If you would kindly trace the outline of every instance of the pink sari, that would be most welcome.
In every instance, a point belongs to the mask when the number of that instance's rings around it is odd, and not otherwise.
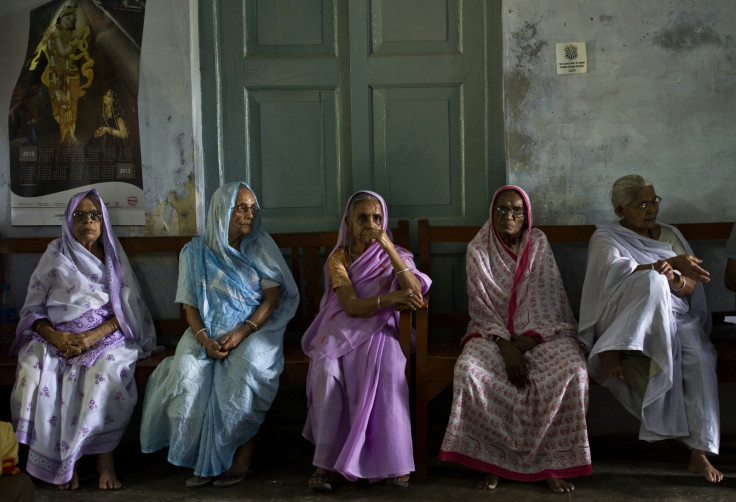
[[[314,466],[341,473],[347,480],[366,479],[373,481],[404,475],[414,470],[409,409],[409,391],[404,371],[406,361],[398,342],[398,313],[392,308],[385,308],[369,317],[352,317],[345,313],[331,284],[329,266],[325,263],[325,291],[321,304],[320,312],[302,338],[302,348],[311,361],[307,382],[308,414],[303,436],[315,445]],[[400,286],[387,254],[377,243],[373,243],[346,269],[358,297],[371,297],[397,290]],[[397,246],[401,258],[422,283],[422,294],[426,293],[431,282],[427,276],[415,270],[411,253]],[[344,217],[337,244],[332,253],[350,242]],[[384,215],[383,226],[387,230],[387,211],[385,203],[379,195],[369,192],[380,201]]]
[[[507,186],[496,191],[491,206],[491,217],[468,246],[466,263],[470,320],[462,354],[455,365],[454,398],[449,422],[439,456],[443,460],[454,461],[482,471],[519,481],[532,481],[592,474],[585,416],[587,405],[588,376],[584,356],[576,341],[577,328],[550,245],[542,232],[532,228],[531,208],[527,194],[519,187]],[[526,206],[528,227],[524,230],[518,256],[502,243],[493,226],[492,215],[497,197],[506,190],[515,190],[523,197]],[[540,337],[543,342],[524,354],[531,384],[520,390],[509,381],[499,347],[493,342],[495,335],[508,340],[512,334]]]

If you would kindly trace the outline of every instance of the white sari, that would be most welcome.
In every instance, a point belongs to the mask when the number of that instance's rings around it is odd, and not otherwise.
[[[626,409],[641,421],[639,439],[651,441],[671,438],[680,440],[690,447],[718,454],[720,432],[717,378],[715,373],[716,352],[709,340],[710,318],[702,285],[698,284],[690,298],[680,298],[670,292],[666,277],[654,271],[633,271],[637,266],[676,256],[670,244],[641,236],[615,222],[599,224],[590,242],[586,275],[582,293],[579,337],[589,355],[588,364],[589,373],[596,381],[609,388]],[[623,380],[608,378],[598,354],[611,350],[640,352],[650,359],[649,379],[643,396]],[[659,223],[674,232],[689,254],[693,252],[676,227]]]

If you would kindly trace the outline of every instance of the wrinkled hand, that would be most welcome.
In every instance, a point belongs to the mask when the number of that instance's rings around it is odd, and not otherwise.
[[[511,335],[510,341],[512,345],[516,348],[522,353],[526,352],[533,349],[539,342],[539,338],[534,336],[520,335]]]
[[[220,344],[216,341],[208,338],[203,345],[209,358],[216,359],[223,359],[228,355],[229,351],[223,350]]]
[[[362,231],[360,237],[362,241],[367,242],[372,242],[377,241],[384,250],[388,247],[393,245],[386,232],[381,228],[373,227],[375,228],[367,228]]]
[[[674,279],[674,270],[671,264],[666,260],[657,260],[654,265],[654,270],[660,274],[665,276],[669,282]]]
[[[679,271],[684,276],[699,282],[710,282],[710,273],[698,265],[703,262],[702,260],[690,254],[684,254],[669,258],[666,260],[674,269]]]
[[[226,334],[219,342],[220,350],[227,352],[236,348],[250,333],[246,333],[246,332],[244,327],[232,331]]]
[[[518,388],[525,388],[530,384],[528,368],[520,350],[516,348],[512,342],[500,342],[498,345],[505,363],[507,375],[511,383]]]
[[[414,310],[421,308],[423,306],[424,302],[421,292],[410,289],[403,289],[395,291],[389,294],[394,305],[404,305]]]
[[[61,351],[65,358],[69,359],[81,355],[83,350],[79,345],[80,340],[77,335],[68,331],[58,331],[54,330],[48,332],[45,338],[58,349]]]

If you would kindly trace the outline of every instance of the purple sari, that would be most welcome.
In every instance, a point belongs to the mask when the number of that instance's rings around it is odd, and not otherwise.
[[[347,480],[366,479],[374,481],[406,474],[414,471],[409,413],[408,385],[404,373],[405,359],[398,342],[398,313],[392,308],[385,308],[369,317],[352,317],[345,313],[331,284],[329,266],[326,262],[324,270],[326,290],[318,316],[302,337],[302,348],[311,361],[307,382],[308,414],[303,436],[315,444],[314,466],[341,473]],[[346,269],[358,297],[372,297],[401,289],[387,253],[377,243],[373,243]],[[398,253],[422,284],[422,294],[426,293],[432,281],[427,276],[417,271],[410,252],[397,247]],[[350,243],[346,219],[350,202],[348,202],[336,245],[331,254]],[[367,192],[377,198],[383,209],[383,227],[388,233],[386,204],[378,194]]]

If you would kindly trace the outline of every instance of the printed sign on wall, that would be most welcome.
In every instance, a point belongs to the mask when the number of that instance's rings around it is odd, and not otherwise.
[[[145,221],[137,104],[139,66],[145,4],[144,0],[55,0],[31,11],[29,41],[24,65],[12,96],[9,115],[11,190],[11,221],[13,225],[60,225],[66,205],[72,194],[96,186],[106,204],[113,225],[144,225]]]
[[[580,73],[587,73],[587,55],[585,42],[571,42],[569,43],[560,43],[556,44],[556,48],[557,74]]]

